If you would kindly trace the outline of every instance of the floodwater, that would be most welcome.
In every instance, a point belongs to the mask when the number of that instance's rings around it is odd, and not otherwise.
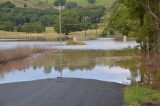
[[[137,64],[138,59],[139,57],[135,55],[131,56],[132,55],[122,55],[122,53],[118,55],[108,51],[100,50],[65,50],[61,52],[58,51],[54,52],[50,52],[42,54],[22,60],[12,62],[3,64],[1,64],[0,69],[0,83],[18,82],[25,81],[35,80],[39,79],[52,78],[61,77],[59,76],[70,78],[78,78],[91,79],[95,79],[105,81],[115,82],[129,85],[132,81],[131,82],[132,73],[130,69],[130,67],[125,66],[124,61],[128,66],[128,63],[133,64]],[[138,76],[134,76],[137,78],[138,80]]]
[[[140,83],[147,84],[151,85],[156,88],[160,88],[160,80],[159,75],[160,75],[159,71],[148,71],[145,65],[141,62],[142,58],[139,54],[132,51],[118,51],[116,50],[128,47],[133,47],[137,45],[134,41],[125,42],[115,41],[112,39],[100,39],[96,41],[86,41],[87,45],[81,46],[66,46],[63,41],[63,51],[51,51],[46,53],[35,55],[31,57],[25,59],[2,64],[0,64],[0,84],[7,83],[27,81],[37,80],[41,79],[52,78],[56,78],[61,76],[66,78],[73,78],[94,79],[104,81],[114,82],[129,85],[135,83]],[[59,48],[59,42],[0,42],[1,48],[12,48],[18,46],[39,46],[53,48]]]
[[[57,49],[61,48],[66,49],[78,49],[89,50],[87,49],[94,50],[100,49],[103,50],[120,49],[129,47],[133,47],[139,45],[134,41],[128,41],[124,42],[120,41],[115,41],[114,39],[108,38],[102,38],[100,39],[94,40],[84,41],[86,45],[72,46],[65,45],[66,42],[62,42],[62,47],[60,47],[60,42],[56,41],[58,42],[52,41],[54,42],[34,42],[20,41],[16,42],[18,41],[6,41],[0,42],[0,49],[7,48],[13,48],[19,46],[36,46],[45,47]]]

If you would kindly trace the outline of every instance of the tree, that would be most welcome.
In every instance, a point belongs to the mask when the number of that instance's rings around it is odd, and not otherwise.
[[[55,6],[60,6],[58,5],[64,6],[66,4],[66,0],[55,0],[54,5]]]
[[[107,27],[102,31],[101,36],[103,37],[112,36],[110,35],[115,35],[115,30],[112,28],[107,28]]]
[[[67,35],[71,32],[74,31],[76,31],[80,28],[79,25],[78,17],[79,19],[77,12],[73,10],[66,10],[62,11],[62,33],[66,33],[64,34]],[[59,29],[60,31],[59,26],[59,22],[58,20],[55,28],[55,29],[59,34]]]
[[[4,21],[2,25],[2,30],[9,31],[14,31],[15,25],[15,23],[11,21]]]
[[[143,39],[141,39],[141,44],[145,52],[149,47],[149,51],[153,50],[153,49],[157,51],[158,52],[160,52],[160,32],[159,34],[160,26],[160,9],[159,11],[160,5],[160,1],[158,0],[133,0],[132,2],[128,0],[123,0],[123,1],[128,8],[129,8],[129,12],[135,14],[131,14],[138,17],[135,17],[140,19],[140,24],[139,29],[140,27],[139,33],[143,35],[144,36],[146,36],[147,40],[143,41]],[[140,15],[135,15],[138,14]],[[147,30],[146,28],[147,26]],[[153,30],[154,28],[154,32]],[[145,24],[146,23],[148,24]],[[150,31],[147,31],[148,30]]]
[[[32,25],[28,23],[40,23],[46,27],[55,26],[59,26],[58,21],[56,21],[59,14],[58,10],[51,8],[45,9],[27,8],[21,7],[7,8],[10,7],[14,7],[12,6],[8,6],[8,3],[0,3],[0,29],[2,29],[2,26],[3,22],[9,21],[15,23],[15,28],[17,28],[17,31],[21,31],[28,32],[27,30],[24,30],[25,26],[26,26],[28,30],[30,25],[32,28]],[[86,23],[89,23],[89,28],[90,28],[97,25],[96,24],[100,21],[97,21],[97,18],[103,17],[105,10],[104,6],[100,6],[82,7],[77,7],[79,6],[75,3],[77,2],[68,2],[64,11],[68,11],[69,16],[68,14],[64,12],[65,13],[65,17],[63,17],[63,11],[62,14],[62,20],[64,19],[71,20],[71,22],[63,22],[62,29],[66,29],[66,35],[69,29],[69,32],[74,31],[79,31],[85,29],[84,22],[84,17],[87,15],[90,21]],[[35,28],[33,28],[28,31],[30,32],[35,32],[31,30]],[[65,0],[56,0],[59,1],[64,1],[65,4]],[[67,25],[63,23],[65,23],[70,23]],[[73,15],[71,14],[73,11]],[[72,28],[67,28],[70,27]],[[73,19],[73,23],[72,21]],[[57,32],[59,32],[58,30]],[[65,32],[64,30],[63,32]],[[75,16],[77,17],[74,17]],[[75,18],[72,18],[73,17]],[[29,24],[26,24],[27,23]]]
[[[159,10],[160,6],[160,1],[158,0],[120,0],[114,9],[113,13],[111,18],[110,25],[123,34],[129,34],[133,31],[137,38],[137,40],[140,44],[143,51],[156,51],[160,52],[160,12]],[[118,13],[116,12],[119,11]],[[122,14],[117,14],[120,13]],[[126,9],[123,9],[124,8]]]
[[[88,2],[92,4],[96,3],[96,0],[87,0]]]
[[[45,31],[45,27],[40,23],[26,23],[22,26],[21,30],[24,32],[29,33],[40,33]]]
[[[67,2],[65,7],[68,9],[78,8],[78,4],[75,2]]]
[[[14,4],[9,1],[5,2],[0,4],[0,8],[14,8],[16,6]]]
[[[24,7],[25,8],[29,7],[28,6],[25,2]]]
[[[86,16],[84,16],[82,20],[84,31],[85,29],[85,38],[87,34],[87,30],[92,27],[91,26],[91,24],[92,26],[90,17]]]
[[[130,32],[134,30],[134,27],[133,27],[135,24],[135,22],[131,20],[129,15],[127,7],[126,8],[123,4],[119,4],[118,7],[117,7],[113,10],[113,14],[112,15],[109,23],[109,27],[111,27],[115,29],[121,33],[126,36],[128,36]]]

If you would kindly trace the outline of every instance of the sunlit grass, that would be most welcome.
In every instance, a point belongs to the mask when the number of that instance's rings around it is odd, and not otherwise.
[[[37,33],[31,33],[27,34],[24,32],[13,32],[1,31],[0,29],[0,39],[17,39],[32,40],[43,40],[43,41],[47,40],[45,41],[50,40],[56,40],[58,39],[60,35],[59,34],[55,32],[51,32]],[[69,35],[69,37],[75,37],[75,36],[80,39],[82,40],[86,40],[86,39],[90,40],[95,39],[99,36],[102,30],[98,29],[99,30],[89,30],[87,31],[88,35],[87,33],[86,38],[84,32],[84,31],[71,32]]]
[[[0,29],[0,39],[17,39],[32,40],[45,40],[43,41],[48,40],[54,40],[58,38],[59,36],[60,35],[54,32],[52,33],[31,33],[27,34],[24,32],[13,32],[1,31]]]

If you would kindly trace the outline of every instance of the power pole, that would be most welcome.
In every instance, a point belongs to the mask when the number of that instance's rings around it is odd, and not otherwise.
[[[59,2],[59,27],[60,39],[60,48],[62,45],[62,28],[61,15],[61,4]]]
[[[61,14],[61,4],[59,2],[59,8],[58,6],[59,14],[59,26],[60,40],[60,69],[62,69],[63,68],[62,63],[62,27]],[[61,79],[63,77],[62,72],[64,70],[60,70],[61,72],[60,73],[60,77],[59,78]]]
[[[84,20],[85,28],[85,39],[87,35],[87,16],[84,16]]]

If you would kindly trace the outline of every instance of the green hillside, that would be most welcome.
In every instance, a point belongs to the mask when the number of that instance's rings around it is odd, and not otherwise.
[[[54,0],[8,0],[9,1],[10,1],[15,4],[17,5],[15,6],[22,7],[23,7],[25,3],[28,7],[41,8],[48,8],[53,4]],[[115,0],[97,0],[95,5],[103,5],[107,7],[110,7]],[[73,1],[77,2],[80,6],[86,6],[91,5],[86,1],[88,0],[66,0],[69,1]],[[6,2],[7,0],[0,0],[0,2]]]

